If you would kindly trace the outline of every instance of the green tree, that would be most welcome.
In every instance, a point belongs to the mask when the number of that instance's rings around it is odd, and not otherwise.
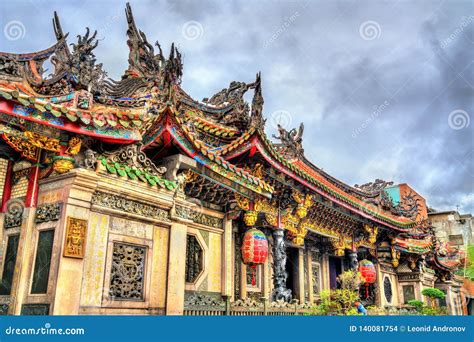
[[[438,289],[434,288],[426,288],[422,290],[422,294],[430,299],[430,303],[433,307],[435,303],[435,299],[444,299],[446,295],[445,294],[444,292]]]
[[[417,312],[421,312],[424,304],[422,301],[418,300],[410,300],[409,302],[408,300],[408,305],[415,306]]]
[[[474,281],[474,245],[469,245],[467,248],[467,253],[466,257],[467,259],[465,265],[466,268],[465,273],[465,277],[472,281]]]

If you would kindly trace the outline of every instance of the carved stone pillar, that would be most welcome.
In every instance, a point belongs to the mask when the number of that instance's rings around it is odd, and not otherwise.
[[[305,274],[304,263],[305,265],[304,258],[304,250],[302,249],[298,249],[298,293],[294,295],[296,296],[300,303],[304,303],[305,301]]]
[[[169,256],[168,275],[168,280],[166,310],[166,315],[182,315],[184,308],[185,276],[186,261],[182,254],[186,249],[187,225],[178,222],[172,224],[170,231]]]
[[[221,292],[223,296],[232,297],[232,271],[233,267],[232,254],[232,218],[226,215],[224,221],[224,233],[222,236],[222,288]]]
[[[274,264],[274,288],[272,296],[272,300],[280,300],[282,299],[287,302],[291,301],[292,297],[291,290],[286,288],[286,281],[288,275],[286,271],[286,248],[284,240],[284,229],[276,229],[273,231],[274,245],[274,256],[273,260]]]

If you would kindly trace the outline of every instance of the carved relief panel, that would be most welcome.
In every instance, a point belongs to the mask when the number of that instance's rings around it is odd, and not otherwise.
[[[67,222],[66,238],[65,245],[63,253],[64,257],[80,258],[84,258],[86,240],[86,236],[88,221],[71,217],[68,217]]]
[[[113,246],[112,265],[110,277],[110,282],[109,295],[111,300],[144,300],[144,275],[145,263],[146,247],[137,246],[123,243],[114,243]]]

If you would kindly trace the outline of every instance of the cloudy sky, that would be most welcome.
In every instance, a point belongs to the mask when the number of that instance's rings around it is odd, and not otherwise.
[[[257,71],[262,71],[268,134],[274,133],[278,122],[289,128],[305,123],[304,146],[307,157],[327,172],[349,184],[361,184],[378,178],[409,184],[427,199],[430,206],[440,210],[459,208],[461,212],[474,212],[474,121],[474,6],[472,1],[455,0],[403,1],[265,1],[213,1],[131,1],[136,23],[152,43],[158,39],[167,54],[172,41],[177,43],[184,56],[183,88],[196,99],[207,97],[225,87],[233,80],[252,82]],[[70,32],[70,41],[88,26],[99,31],[100,43],[95,53],[111,77],[119,78],[127,65],[125,2],[88,0],[76,1],[4,0],[0,6],[1,20],[3,31],[1,50],[12,52],[30,52],[46,48],[55,42],[51,21],[53,11],[58,10],[64,31]]]

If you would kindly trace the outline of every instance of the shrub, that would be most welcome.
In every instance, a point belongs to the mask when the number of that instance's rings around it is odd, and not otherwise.
[[[424,290],[423,288],[422,294],[431,298],[436,299],[444,299],[445,297],[445,293],[442,291],[438,289],[434,288],[425,288]]]
[[[312,307],[311,314],[316,315],[324,315],[333,314],[352,315],[357,314],[357,310],[354,306],[354,303],[359,300],[359,293],[358,291],[361,281],[360,273],[350,270],[339,275],[338,280],[340,287],[339,289],[331,290],[324,290],[320,292],[320,303]]]
[[[359,300],[359,287],[361,283],[361,276],[359,272],[351,270],[349,270],[340,274],[337,279],[341,287],[331,292],[331,299],[336,302],[341,309],[343,315],[347,315],[353,307],[355,302]]]
[[[410,300],[409,302],[408,300],[408,305],[415,306],[417,312],[421,312],[424,304],[422,301],[418,300]]]
[[[361,315],[355,307],[351,307],[350,309],[346,311],[345,315],[349,315],[352,316],[357,315]]]
[[[312,307],[311,314],[314,315],[328,315],[329,312],[331,307],[331,294],[330,290],[322,290],[320,294],[320,303]]]
[[[433,315],[437,315],[437,309],[433,307],[425,306],[424,306],[421,311],[422,316],[423,315],[427,315],[431,316]]]
[[[359,300],[359,293],[355,291],[347,289],[337,289],[331,292],[331,299],[338,304],[342,311],[342,314],[347,314],[350,309],[353,308],[355,302]]]
[[[434,288],[426,288],[422,290],[422,294],[430,298],[431,300],[431,304],[434,304],[434,299],[444,299],[446,295],[445,294],[444,292],[438,289]]]
[[[421,314],[426,315],[432,316],[439,315],[446,315],[447,313],[447,308],[445,307],[439,307],[441,308],[425,306],[422,309]]]
[[[340,274],[337,279],[340,285],[340,288],[354,291],[358,291],[359,287],[361,283],[361,274],[358,272],[352,270],[348,270]]]

